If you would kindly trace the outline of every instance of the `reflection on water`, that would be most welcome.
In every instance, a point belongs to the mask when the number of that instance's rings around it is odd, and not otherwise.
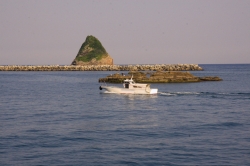
[[[117,123],[116,124],[115,128],[119,130],[126,130],[135,129],[146,128],[150,128],[158,126],[159,118],[156,112],[154,111],[158,111],[157,106],[156,106],[158,101],[157,100],[159,96],[157,95],[144,95],[124,94],[102,93],[101,92],[100,98],[102,98],[101,102],[103,102],[103,109],[105,109],[110,106],[112,106],[113,110],[111,112],[109,109],[109,115],[113,115],[117,118],[113,120]]]
[[[115,102],[119,108],[117,109],[124,109],[124,108],[128,110],[136,110],[140,109],[147,110],[156,110],[155,103],[156,105],[157,101],[158,95],[147,95],[123,94],[105,93],[100,93],[102,94],[101,96],[109,99],[109,100],[105,102],[111,102],[111,103],[115,101]]]

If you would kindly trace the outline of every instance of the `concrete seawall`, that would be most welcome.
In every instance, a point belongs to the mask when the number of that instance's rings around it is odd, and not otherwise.
[[[40,66],[22,65],[10,65],[0,66],[0,71],[192,71],[203,70],[201,67],[196,64],[170,64],[172,65],[164,64],[156,64],[154,65],[96,65],[76,66],[72,65],[68,66],[56,65],[44,65]]]

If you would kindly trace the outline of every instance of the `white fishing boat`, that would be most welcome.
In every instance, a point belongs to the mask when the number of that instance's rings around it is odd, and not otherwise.
[[[112,86],[104,86],[102,85],[98,88],[101,90],[105,90],[109,93],[113,93],[130,94],[157,94],[158,90],[159,89],[152,89],[150,88],[150,84],[147,84],[135,83],[131,76],[131,79],[125,79],[123,83],[123,88]]]

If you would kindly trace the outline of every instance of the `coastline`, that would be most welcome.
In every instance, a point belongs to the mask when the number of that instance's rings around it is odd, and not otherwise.
[[[0,71],[200,71],[204,69],[197,64],[155,64],[153,65],[87,65],[83,66],[67,65],[1,65],[0,67]]]

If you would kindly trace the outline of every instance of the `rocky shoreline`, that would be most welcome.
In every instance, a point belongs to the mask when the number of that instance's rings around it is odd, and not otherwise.
[[[211,81],[222,81],[222,79],[216,76],[209,76],[201,77],[197,77],[193,75],[189,72],[171,71],[164,71],[148,72],[144,72],[132,71],[127,74],[119,73],[118,73],[111,75],[108,76],[104,78],[100,78],[99,81],[100,82],[115,83],[121,83],[126,79],[130,79],[133,75],[133,80],[135,80],[135,82],[142,83],[185,83],[192,82]]]
[[[58,65],[43,65],[39,66],[27,65],[4,65],[0,66],[0,71],[198,71],[203,70],[199,65],[195,64],[156,64],[154,65],[87,65],[83,66],[71,65],[64,65],[66,66]]]

